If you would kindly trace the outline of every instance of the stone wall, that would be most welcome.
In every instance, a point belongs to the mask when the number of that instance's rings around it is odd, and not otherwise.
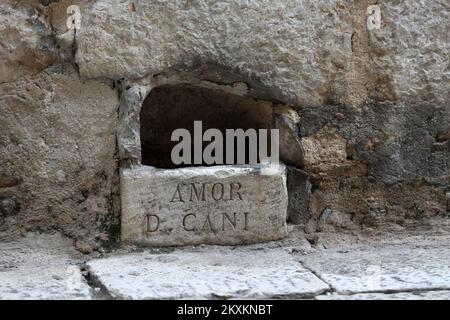
[[[119,214],[116,133],[121,124],[117,122],[119,105],[139,86],[145,87],[142,98],[163,79],[186,79],[189,83],[205,81],[222,85],[245,83],[248,88],[245,95],[291,106],[299,120],[297,129],[303,149],[303,172],[308,175],[308,183],[298,182],[300,186],[311,185],[307,229],[308,233],[388,226],[401,227],[429,215],[448,214],[450,134],[449,25],[447,1],[382,0],[258,1],[207,1],[29,0],[25,1],[3,0],[0,8],[0,239],[17,237],[27,230],[57,229],[74,238],[81,250],[88,251],[117,241]],[[77,30],[67,28],[67,7],[74,4],[81,9],[81,28]],[[368,7],[375,3],[380,7],[381,21],[379,28],[367,28]]]

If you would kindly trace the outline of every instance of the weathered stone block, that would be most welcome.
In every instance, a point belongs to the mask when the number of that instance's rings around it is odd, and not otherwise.
[[[210,244],[233,245],[275,240],[285,237],[287,233],[286,221],[287,203],[286,175],[284,164],[274,166],[224,166],[185,168],[168,170],[144,166],[121,170],[122,236],[122,241],[130,243],[163,246]]]
[[[201,61],[208,74],[217,74],[218,66],[237,71],[241,76],[233,76],[232,81],[247,81],[261,98],[268,97],[291,104],[306,105],[320,105],[328,100],[329,79],[334,79],[342,69],[347,69],[352,53],[352,18],[350,12],[351,2],[332,0],[310,1],[256,1],[216,3],[201,0],[198,5],[188,5],[175,1],[168,5],[164,2],[146,1],[136,2],[135,12],[130,9],[130,3],[116,0],[103,0],[94,2],[91,6],[82,6],[82,27],[77,34],[76,40],[77,44],[76,61],[79,66],[81,75],[90,78],[100,77],[115,78],[141,78],[147,75],[161,73],[176,66],[177,69],[190,69]],[[276,28],[266,27],[276,24]]]
[[[280,157],[283,162],[284,163],[299,167],[303,167],[303,160],[304,154],[300,138],[300,134],[297,126],[300,120],[298,113],[294,110],[286,106],[279,106],[274,109],[274,122],[275,128],[279,129],[280,137]]]

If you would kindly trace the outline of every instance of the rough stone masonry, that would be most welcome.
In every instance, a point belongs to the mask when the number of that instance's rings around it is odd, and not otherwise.
[[[448,216],[450,201],[449,170],[450,139],[449,6],[446,0],[417,1],[409,0],[230,1],[48,0],[2,0],[0,6],[0,240],[18,238],[28,231],[58,230],[75,240],[78,249],[88,252],[116,244],[120,238],[122,209],[119,170],[140,166],[139,112],[145,99],[156,88],[164,86],[200,86],[225,97],[230,94],[270,105],[277,109],[275,125],[286,133],[280,151],[288,155],[287,182],[289,221],[304,224],[305,231],[313,238],[323,232],[340,232],[374,228],[401,229],[428,216]],[[81,28],[67,28],[67,9],[71,4],[80,7]],[[373,11],[367,9],[373,5],[379,8],[380,20],[373,20]],[[375,26],[368,28],[367,21],[376,21]],[[182,101],[184,96],[173,96]]]

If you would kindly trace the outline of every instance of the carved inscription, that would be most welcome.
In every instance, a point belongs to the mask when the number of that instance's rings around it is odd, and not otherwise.
[[[191,213],[184,215],[182,222],[182,226],[185,231],[192,231],[213,232],[231,230],[236,230],[247,231],[249,227],[249,212],[245,212],[239,213],[235,212],[231,213],[224,213],[215,214],[212,218],[213,215],[209,213],[205,216],[201,217],[197,214]]]
[[[159,229],[160,221],[159,217],[157,215],[153,214],[147,214],[146,217],[146,234],[148,235],[153,232],[157,231]]]
[[[182,183],[178,184],[171,198],[170,202],[201,201],[211,201],[209,200],[218,201],[222,200],[225,201],[243,201],[242,196],[240,190],[242,186],[240,182],[226,184],[218,182],[216,183],[192,183],[186,184]]]
[[[228,245],[239,245],[281,239],[287,235],[286,219],[287,197],[285,168],[282,164],[276,166],[227,166],[187,168],[172,170],[143,167],[128,169],[121,169],[120,173],[122,214],[121,219],[121,238],[124,243],[142,244],[154,246],[171,246],[209,244]]]
[[[241,189],[243,185],[239,182],[225,183],[218,182],[214,183],[202,183],[197,182],[193,183],[178,183],[168,202],[173,203],[198,202],[199,203],[211,201],[215,202],[222,201],[243,201],[243,197]],[[215,233],[221,231],[236,230],[245,231],[249,230],[249,212],[222,212],[218,213],[209,213],[205,214],[193,213],[188,213],[180,218],[180,223],[183,229],[188,232],[211,232]],[[158,215],[147,213],[145,217],[145,233],[148,238],[160,228],[161,221]]]

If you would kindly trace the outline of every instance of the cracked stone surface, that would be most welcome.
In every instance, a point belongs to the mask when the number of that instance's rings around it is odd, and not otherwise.
[[[0,242],[0,300],[17,299],[36,299],[40,300],[49,299],[92,299],[90,289],[76,263],[80,261],[77,257],[78,253],[72,246],[72,241],[68,240],[57,234],[49,235],[29,234],[24,238],[15,242]]]
[[[397,291],[432,290],[450,290],[450,250],[447,246],[410,244],[408,245],[376,246],[375,247],[363,246],[355,247],[347,250],[343,249],[324,250],[314,254],[302,256],[300,260],[307,269],[311,270],[332,287],[337,293],[360,293]]]
[[[57,234],[45,234],[29,233],[26,237],[14,242],[0,242],[0,299],[195,299],[278,298],[332,300],[432,300],[450,300],[449,244],[450,236],[446,219],[433,219],[407,232],[387,233],[376,232],[354,236],[339,234],[320,234],[321,240],[315,246],[306,241],[298,226],[289,225],[290,232],[288,237],[282,240],[236,247],[206,246],[175,248],[142,248],[135,246],[124,246],[102,256],[82,255],[74,249],[73,242]],[[83,277],[79,269],[82,263],[89,271],[88,283]]]
[[[450,300],[450,291],[446,290],[438,290],[436,291],[414,292],[383,293],[366,293],[347,295],[334,294],[328,295],[321,295],[315,298],[321,300]]]
[[[122,299],[177,299],[228,298],[261,298],[284,297],[311,297],[325,291],[330,287],[304,268],[290,256],[286,250],[257,250],[207,247],[196,250],[186,250],[178,249],[173,252],[165,254],[155,254],[151,251],[110,257],[105,259],[99,259],[88,262],[91,274],[108,290],[112,297]]]
[[[380,5],[382,26],[378,29],[366,30],[367,7],[376,1],[341,1],[331,0],[309,1],[256,1],[214,2],[200,1],[195,3],[139,1],[132,10],[128,1],[102,0],[81,7],[84,25],[77,36],[77,61],[82,75],[87,77],[140,78],[146,75],[159,73],[172,68],[187,69],[208,63],[234,69],[245,78],[256,79],[279,100],[295,104],[320,105],[335,95],[346,96],[345,101],[363,101],[365,94],[381,100],[387,99],[413,103],[430,101],[444,104],[448,99],[448,83],[446,74],[448,43],[446,28],[448,29],[447,5],[445,0],[423,1],[381,1]]]

